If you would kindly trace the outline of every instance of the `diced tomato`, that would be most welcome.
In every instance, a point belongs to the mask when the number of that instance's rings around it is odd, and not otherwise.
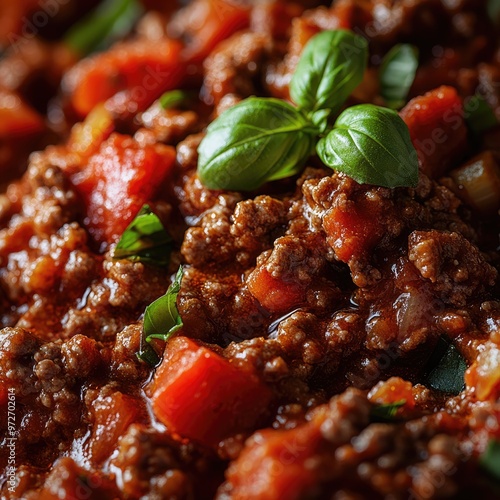
[[[8,90],[0,89],[0,139],[7,140],[16,137],[23,137],[41,132],[45,129],[44,121],[38,113],[28,105],[24,103],[18,95]]]
[[[92,461],[97,464],[107,459],[116,447],[119,437],[123,435],[131,423],[136,422],[140,414],[139,407],[135,399],[120,392],[116,392],[109,396],[103,397],[98,397],[93,403],[94,422],[89,447]]]
[[[227,480],[231,487],[231,499],[238,500],[256,498],[263,500],[293,500],[302,498],[317,481],[313,468],[306,465],[307,460],[314,456],[317,452],[318,445],[321,441],[321,436],[318,425],[309,423],[290,430],[264,430],[253,436],[251,440],[239,457],[228,469]]]
[[[353,257],[366,254],[374,247],[384,234],[384,229],[378,218],[380,209],[378,208],[376,203],[372,203],[364,198],[360,198],[351,204],[332,207],[329,212],[325,215],[323,222],[323,226],[327,235],[328,242],[334,250],[337,258],[343,262],[349,262]]]
[[[368,396],[371,402],[379,405],[392,404],[404,401],[405,408],[410,409],[414,408],[415,404],[415,400],[413,392],[413,387],[411,383],[398,377],[392,377],[386,381],[383,381],[377,384],[370,392]]]
[[[247,285],[250,292],[259,302],[262,306],[270,312],[276,313],[288,311],[305,300],[305,288],[299,282],[287,282],[273,277],[265,267],[258,267],[248,276]]]
[[[242,3],[235,2],[228,0],[197,0],[193,6],[188,21],[191,25],[186,28],[192,38],[186,50],[186,56],[189,61],[197,63],[201,62],[214,48],[219,42],[227,38],[237,31],[248,27],[250,18],[250,9]],[[199,21],[203,19],[203,23]]]
[[[53,500],[59,498],[63,498],[67,500],[89,499],[110,500],[117,498],[118,493],[113,482],[100,473],[87,471],[78,466],[73,459],[67,457],[63,457],[56,462],[51,468],[50,473],[41,489],[36,496],[40,500]]]
[[[271,390],[262,383],[254,373],[240,369],[208,348],[200,346],[184,336],[171,339],[166,347],[164,360],[156,372],[151,386],[153,411],[157,418],[168,427],[169,431],[198,442],[209,447],[216,447],[220,441],[235,434],[247,431],[253,428],[266,412],[271,399]]]
[[[479,401],[496,400],[500,397],[500,349],[494,342],[486,342],[484,348],[479,354],[476,360],[467,370],[465,374],[465,381],[467,386],[475,389],[475,393],[476,397]]]
[[[97,242],[111,243],[117,240],[144,204],[151,199],[159,185],[171,171],[175,161],[175,149],[161,144],[141,146],[131,138],[114,133],[110,138],[101,145],[99,152],[91,156],[85,169],[71,177],[76,189],[82,196],[86,205],[86,227]]]
[[[179,86],[184,76],[185,66],[180,57],[182,45],[174,40],[163,39],[159,40],[142,40],[123,43],[106,52],[84,60],[75,67],[67,76],[64,83],[71,93],[71,101],[75,110],[80,117],[85,117],[98,104],[106,101],[120,92],[127,91],[123,97],[126,102],[127,110],[132,113],[143,110],[164,92],[175,88]]]
[[[462,101],[453,87],[442,86],[424,95],[413,98],[399,113],[409,128],[411,138],[417,152],[421,169],[424,173],[432,178],[438,178],[444,174],[446,170],[462,157],[467,146],[467,129],[464,119]]]

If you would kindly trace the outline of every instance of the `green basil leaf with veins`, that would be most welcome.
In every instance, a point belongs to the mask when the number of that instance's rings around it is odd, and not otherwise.
[[[367,64],[368,56],[368,43],[364,38],[349,31],[342,30],[324,31],[315,36],[306,44],[290,83],[290,94],[292,99],[302,110],[312,113],[321,109],[330,109],[334,114],[338,111],[352,92],[362,81]]]
[[[395,111],[369,104],[363,104],[348,108],[339,116],[333,128],[326,137],[320,139],[317,145],[317,152],[321,160],[328,166],[349,176],[358,182],[393,188],[403,186],[415,186],[418,181],[418,161],[417,154],[410,138],[408,127]]]
[[[306,160],[314,150],[318,130],[300,111],[285,101],[269,98],[248,98],[227,110],[208,126],[206,135],[199,146],[198,175],[202,183],[210,189],[217,189],[247,191],[256,189],[266,182],[287,177],[298,173]]]
[[[484,470],[498,481],[500,482],[500,441],[493,439],[491,439],[488,443],[487,447],[485,451],[480,457],[479,461],[483,470]]]
[[[144,314],[143,329],[145,339],[148,343],[153,339],[167,340],[178,330],[183,326],[182,319],[178,311],[176,303],[181,284],[183,273],[183,268],[181,265],[177,272],[174,280],[164,295],[160,297],[147,307]]]
[[[395,417],[397,413],[398,409],[405,405],[406,401],[404,399],[393,403],[383,404],[372,407],[370,414],[372,420],[375,421],[385,422],[392,421]]]
[[[395,46],[388,52],[383,61],[379,70],[380,92],[388,107],[395,109],[401,108],[406,102],[409,91],[413,83],[418,66],[418,50],[415,46],[408,44],[400,44]]]
[[[162,266],[168,265],[173,244],[173,240],[166,231],[158,216],[151,211],[149,205],[144,205],[138,214],[124,232],[115,248],[113,257],[116,259],[127,259],[140,261]]]

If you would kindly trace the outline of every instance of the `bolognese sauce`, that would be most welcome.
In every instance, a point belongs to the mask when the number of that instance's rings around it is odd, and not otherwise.
[[[0,167],[3,189],[0,199],[0,367],[1,497],[7,499],[360,499],[497,498],[500,494],[500,353],[499,230],[500,188],[500,14],[493,1],[387,0],[195,0],[188,2],[113,0],[77,5],[77,1],[45,1],[0,6]]]

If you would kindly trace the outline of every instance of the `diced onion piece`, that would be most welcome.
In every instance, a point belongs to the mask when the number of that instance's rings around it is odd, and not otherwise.
[[[84,121],[75,125],[72,129],[69,141],[69,147],[76,153],[87,156],[97,151],[102,142],[108,138],[112,132],[114,128],[113,118],[110,112],[105,108],[104,104],[100,103],[87,115]]]
[[[459,196],[475,210],[480,213],[485,214],[491,214],[496,212],[500,207],[500,170],[493,152],[489,151],[485,151],[461,167],[450,172],[450,175],[459,188],[458,192]]]

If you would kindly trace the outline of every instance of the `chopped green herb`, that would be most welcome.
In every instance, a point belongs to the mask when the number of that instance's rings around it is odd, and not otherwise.
[[[328,166],[349,175],[358,182],[374,184],[387,187],[414,186],[418,178],[418,157],[409,136],[408,127],[394,111],[367,104],[349,108],[340,115],[332,129],[330,123],[354,88],[361,82],[367,62],[367,44],[364,38],[343,30],[322,32],[311,39],[304,50],[291,83],[291,95],[298,108],[278,99],[268,98],[249,98],[230,108],[209,125],[207,132],[199,147],[198,174],[202,183],[209,188],[247,191],[256,189],[266,182],[289,177],[298,173],[315,148],[321,160]]]
[[[489,442],[485,452],[481,455],[480,459],[480,463],[483,469],[493,477],[500,482],[500,441],[492,439]]]
[[[156,300],[146,308],[144,316],[144,333],[147,343],[152,339],[160,339],[164,341],[168,340],[175,332],[183,326],[182,319],[178,312],[176,303],[181,284],[184,269],[180,266],[175,278],[165,294]]]
[[[186,91],[180,90],[173,90],[164,93],[159,99],[160,104],[163,109],[169,109],[174,108],[182,104],[190,97],[190,93]]]
[[[380,85],[380,92],[389,107],[393,109],[400,109],[406,102],[408,93],[413,83],[418,66],[418,50],[415,46],[408,44],[400,44],[393,47],[386,55],[381,65],[379,73]]]
[[[500,124],[493,110],[482,96],[475,95],[469,100],[465,106],[465,116],[467,125],[474,134],[478,136],[483,133]]]
[[[150,343],[152,339],[159,339],[166,342],[173,334],[183,326],[182,319],[178,311],[176,303],[183,275],[183,267],[180,266],[173,281],[165,294],[146,307],[143,323],[143,332],[141,339],[140,350],[136,354],[139,359],[153,366],[158,365],[161,360],[159,355]]]
[[[424,383],[434,389],[450,394],[457,395],[464,390],[465,386],[464,379],[464,375],[467,368],[467,363],[456,347],[442,336],[436,349],[436,355],[431,359]]]
[[[67,46],[71,47],[74,51],[83,56],[100,49],[108,46],[114,41],[120,38],[131,30],[143,11],[138,0],[104,0],[92,11],[80,21],[69,29],[65,36],[64,41]]]
[[[165,229],[158,216],[151,211],[149,205],[144,205],[136,217],[126,229],[120,239],[114,251],[114,259],[127,259],[140,261],[162,266],[168,265],[173,243],[172,239]]]
[[[372,420],[376,421],[380,421],[384,422],[393,420],[397,413],[398,409],[405,405],[406,400],[401,400],[396,402],[392,403],[378,405],[373,407],[371,411],[371,416]]]

